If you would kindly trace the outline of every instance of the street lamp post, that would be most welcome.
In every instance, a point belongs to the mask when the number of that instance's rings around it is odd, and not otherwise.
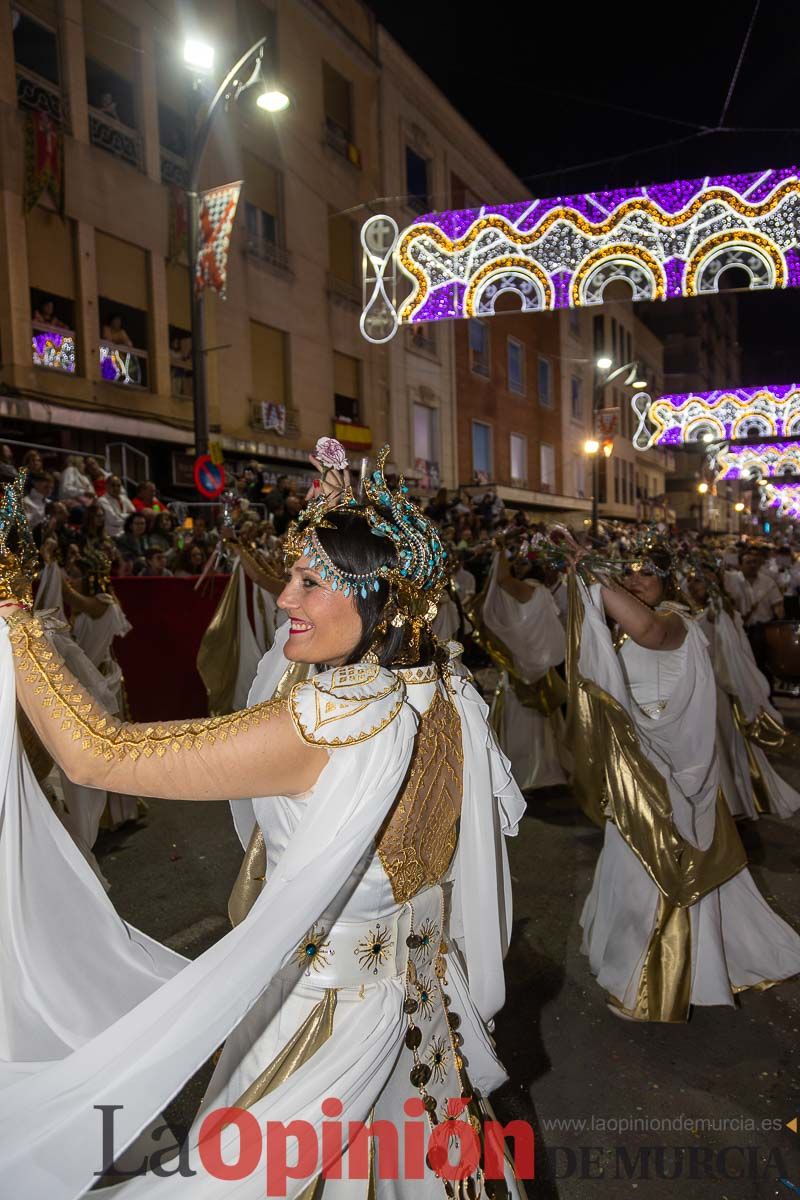
[[[592,507],[591,534],[594,539],[598,537],[599,517],[598,509],[600,444],[597,438],[597,414],[603,407],[603,400],[605,388],[616,379],[626,374],[625,383],[634,386],[646,386],[638,381],[639,363],[635,360],[614,368],[612,358],[605,356],[596,359],[592,411],[592,436],[584,445],[584,451],[592,457]],[[603,447],[606,458],[611,454]]]
[[[206,368],[204,292],[194,286],[199,246],[199,219],[201,200],[198,184],[201,162],[220,103],[238,99],[242,92],[259,83],[266,37],[262,37],[252,45],[228,72],[209,104],[201,120],[197,121],[191,145],[186,193],[187,197],[189,277],[191,315],[193,405],[196,455],[207,454],[209,444],[209,421]],[[198,42],[191,42],[185,48],[186,62],[205,71],[213,65],[213,50]],[[259,107],[269,112],[277,112],[288,106],[289,98],[277,88],[266,88],[258,100]],[[250,76],[245,81],[240,79],[251,60],[255,60]]]

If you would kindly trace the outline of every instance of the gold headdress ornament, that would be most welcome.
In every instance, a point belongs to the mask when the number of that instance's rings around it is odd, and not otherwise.
[[[346,596],[353,594],[366,598],[370,590],[378,591],[382,580],[389,584],[390,594],[378,633],[385,633],[389,623],[396,628],[409,627],[407,658],[416,662],[422,629],[434,620],[449,568],[448,557],[437,528],[408,496],[408,490],[401,476],[397,488],[391,489],[384,474],[390,447],[384,446],[378,454],[375,470],[361,481],[361,496],[356,498],[346,476],[347,460],[344,448],[335,439],[325,438],[317,442],[316,459],[323,468],[324,493],[312,500],[289,527],[285,536],[286,558],[308,557],[310,565]],[[317,536],[317,529],[332,528],[326,519],[333,511],[344,511],[363,516],[375,536],[388,539],[396,550],[396,562],[382,565],[373,571],[359,574],[345,572],[333,562]],[[331,485],[330,474],[335,473],[336,483]]]
[[[33,602],[32,587],[33,581],[39,570],[39,552],[34,542],[24,507],[24,484],[27,472],[24,468],[13,481],[9,481],[0,487],[0,600],[16,600],[29,608]]]

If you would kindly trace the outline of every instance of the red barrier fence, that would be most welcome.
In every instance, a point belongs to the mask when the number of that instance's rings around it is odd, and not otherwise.
[[[206,578],[195,592],[197,577],[120,577],[113,580],[113,588],[133,629],[125,638],[116,639],[114,649],[123,671],[132,720],[147,721],[185,718],[207,714],[206,691],[195,665],[199,646],[230,576],[214,575]]]

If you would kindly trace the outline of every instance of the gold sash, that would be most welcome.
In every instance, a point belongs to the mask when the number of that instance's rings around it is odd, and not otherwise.
[[[500,670],[506,672],[511,686],[521,704],[534,709],[545,716],[549,716],[560,708],[567,698],[567,687],[555,667],[549,668],[546,673],[533,683],[526,681],[515,668],[512,653],[502,640],[486,626],[483,617],[483,610],[487,589],[486,584],[479,594],[464,604],[464,612],[473,626],[472,638],[489,657]],[[492,722],[496,727],[496,716]]]
[[[207,690],[209,715],[224,715],[233,711],[233,700],[239,663],[240,645],[238,622],[239,589],[242,585],[243,571],[235,570],[227,584],[209,625],[202,639],[197,656],[197,669]]]
[[[735,722],[744,739],[756,809],[760,813],[769,813],[771,809],[769,788],[760,764],[752,750],[755,745],[767,753],[789,758],[796,762],[800,761],[800,737],[795,733],[789,731],[764,710],[760,709],[753,721],[747,722],[737,696],[731,696],[731,702]],[[782,773],[776,768],[777,774]]]

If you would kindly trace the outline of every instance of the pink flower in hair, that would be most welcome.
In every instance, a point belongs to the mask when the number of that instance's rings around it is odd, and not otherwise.
[[[330,437],[320,437],[316,444],[314,456],[323,466],[339,470],[343,470],[349,466],[345,450],[339,441]]]

